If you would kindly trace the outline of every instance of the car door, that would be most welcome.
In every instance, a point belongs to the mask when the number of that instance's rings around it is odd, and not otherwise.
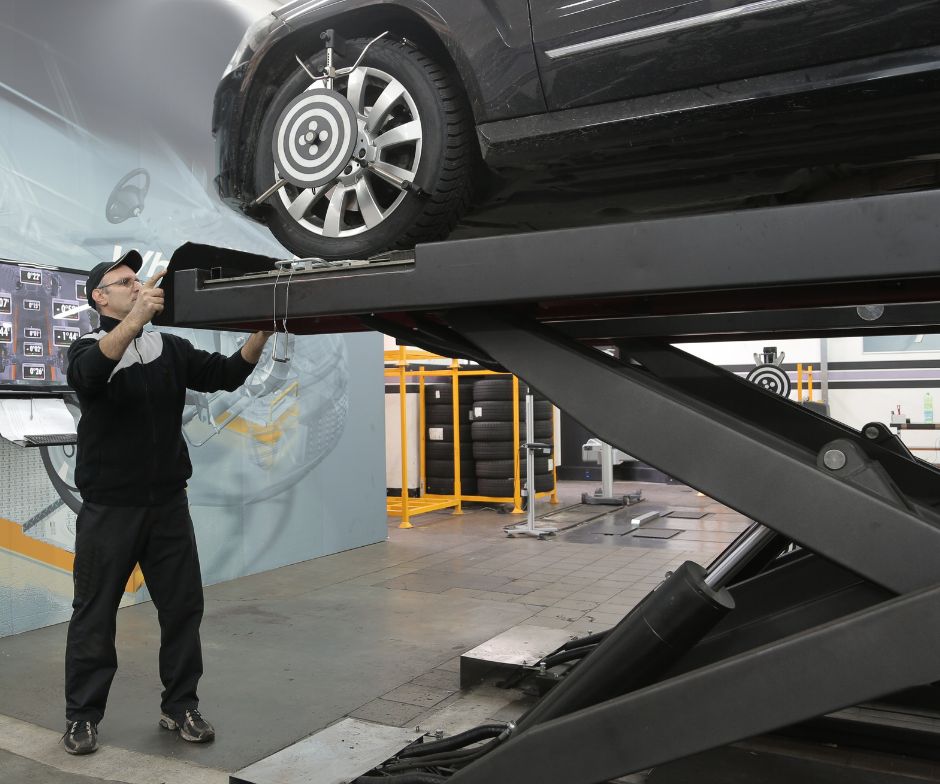
[[[940,4],[935,0],[687,0],[530,0],[531,23],[543,87],[550,110],[605,102],[864,57],[873,54],[927,46],[940,40]]]

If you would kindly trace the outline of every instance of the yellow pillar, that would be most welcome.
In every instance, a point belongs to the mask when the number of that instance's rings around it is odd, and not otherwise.
[[[453,451],[454,463],[454,497],[457,502],[452,515],[462,515],[462,490],[460,473],[461,469],[460,419],[459,412],[459,364],[457,359],[452,359],[451,366],[452,396],[452,417],[454,437],[454,447]]]
[[[400,346],[399,367],[400,410],[401,442],[402,520],[398,527],[404,529],[414,528],[409,519],[408,461],[406,388],[405,365],[407,360],[405,346]]]
[[[420,365],[419,386],[418,410],[419,424],[419,496],[423,497],[426,492],[426,430],[425,407],[425,367]]]
[[[520,454],[519,389],[518,378],[513,374],[512,379],[512,410],[513,422],[514,474],[513,497],[514,507],[511,514],[524,514],[521,504]]]
[[[558,439],[555,438],[554,427],[555,419],[553,406],[552,411],[552,425],[553,429],[552,446],[552,467],[553,487],[550,501],[553,506],[559,504],[557,488],[557,448]]]

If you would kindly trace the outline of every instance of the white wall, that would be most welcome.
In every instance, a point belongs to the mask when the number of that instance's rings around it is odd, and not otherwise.
[[[782,340],[765,339],[758,341],[734,341],[715,343],[694,343],[676,344],[676,347],[714,364],[722,366],[737,365],[752,365],[754,361],[754,354],[762,352],[764,346],[776,346],[778,353],[785,353],[784,364],[794,363],[811,364],[818,370],[820,357],[820,341],[816,339]]]
[[[902,414],[913,423],[925,422],[924,402],[926,394],[930,394],[935,408],[934,421],[940,421],[940,351],[894,352],[864,352],[862,337],[826,338],[826,345],[830,387],[828,401],[832,418],[858,430],[873,420],[889,424],[892,412],[900,406]],[[816,386],[814,399],[820,399],[820,365],[822,341],[818,339],[778,340],[766,339],[759,341],[677,344],[679,348],[712,363],[743,373],[741,367],[754,364],[753,354],[770,345],[785,353],[784,365],[789,370],[794,363],[812,364]],[[940,431],[900,430],[902,440],[914,451],[915,455],[930,462],[940,463]],[[905,386],[886,386],[890,383],[901,383]],[[795,387],[789,398],[796,400]],[[935,367],[916,367],[935,363]],[[865,385],[847,388],[843,385]]]

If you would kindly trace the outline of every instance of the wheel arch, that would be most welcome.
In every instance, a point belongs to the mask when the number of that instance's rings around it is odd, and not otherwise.
[[[474,77],[464,78],[473,72],[467,67],[459,68],[449,48],[427,20],[413,10],[400,6],[383,4],[378,6],[372,5],[317,19],[304,20],[272,46],[258,65],[245,99],[239,134],[241,190],[253,198],[258,195],[254,180],[255,148],[250,142],[258,137],[264,116],[279,87],[297,67],[296,55],[305,61],[324,49],[319,33],[332,28],[345,39],[374,37],[387,30],[392,39],[407,39],[428,55],[449,74],[467,102],[472,116],[476,118],[480,104],[479,90]],[[261,214],[269,209],[265,204],[253,214]]]

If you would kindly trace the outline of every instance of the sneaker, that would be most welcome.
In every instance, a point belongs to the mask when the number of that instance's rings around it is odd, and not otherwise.
[[[61,738],[67,752],[74,755],[81,755],[93,753],[98,749],[97,736],[97,723],[90,721],[68,721],[65,734]]]
[[[187,709],[179,722],[165,714],[160,715],[160,726],[168,730],[177,731],[183,740],[194,743],[204,743],[212,741],[215,737],[215,731],[212,725],[202,717],[198,709]]]

